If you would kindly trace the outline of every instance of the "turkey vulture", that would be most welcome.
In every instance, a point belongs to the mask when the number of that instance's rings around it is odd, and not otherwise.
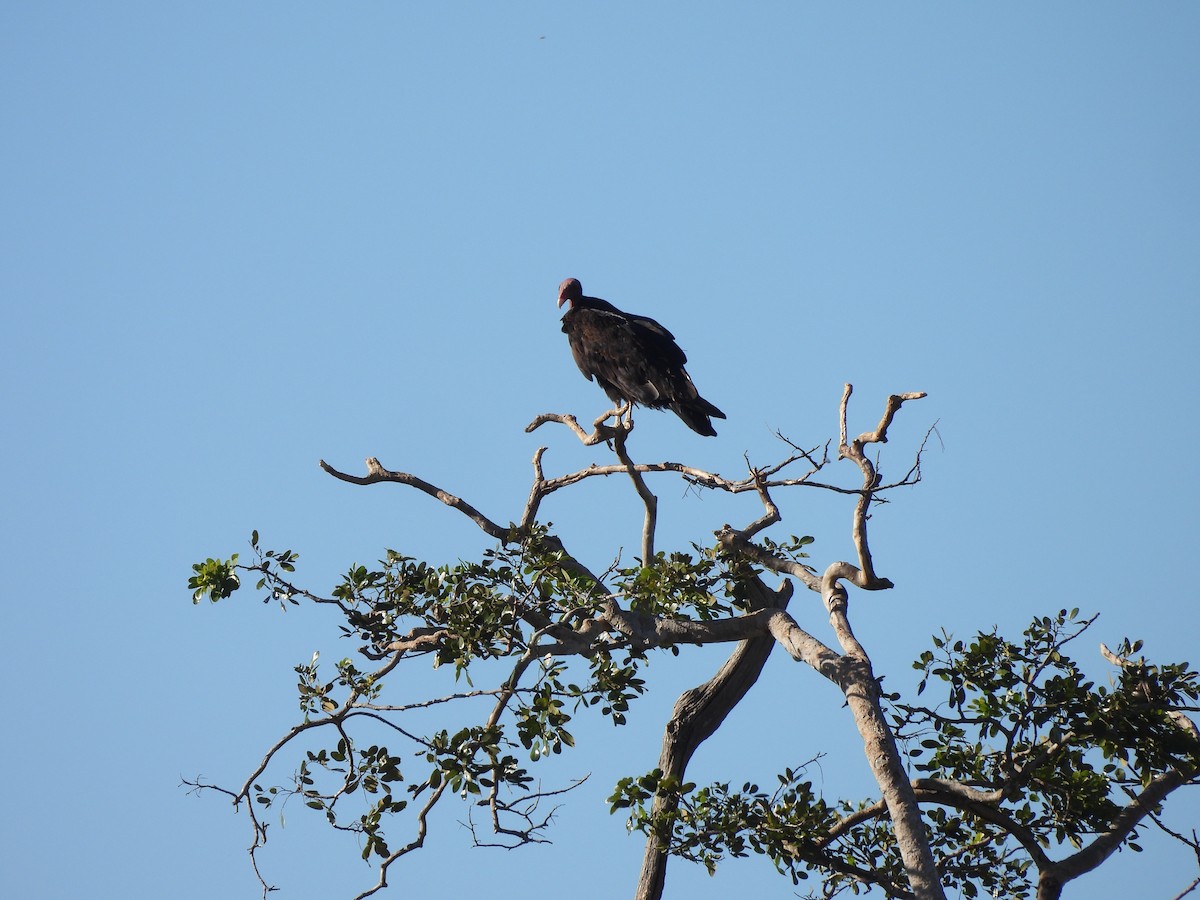
[[[672,409],[692,431],[705,436],[716,436],[710,417],[726,418],[724,413],[699,395],[684,367],[686,356],[669,331],[653,319],[624,312],[604,300],[583,295],[581,284],[575,277],[561,282],[557,305],[570,304],[562,320],[562,331],[567,334],[576,363],[588,380],[595,380],[614,402],[621,405],[636,403],[651,409]]]

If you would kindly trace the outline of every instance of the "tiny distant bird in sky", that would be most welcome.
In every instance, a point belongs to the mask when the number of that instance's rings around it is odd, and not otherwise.
[[[671,332],[653,319],[624,312],[602,299],[584,296],[580,281],[570,277],[560,284],[558,306],[569,305],[562,319],[562,331],[567,334],[574,358],[581,372],[590,380],[595,380],[613,402],[623,406],[635,403],[651,409],[671,409],[692,430],[703,436],[716,436],[710,417],[727,418],[722,411],[699,395],[684,367],[687,359]]]

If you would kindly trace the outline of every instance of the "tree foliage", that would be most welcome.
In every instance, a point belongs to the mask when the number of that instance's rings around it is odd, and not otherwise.
[[[617,462],[548,478],[536,453],[531,496],[520,519],[500,526],[466,502],[410,474],[388,471],[372,458],[363,478],[322,466],[346,483],[409,485],[467,516],[496,542],[477,559],[436,566],[389,549],[376,566],[352,565],[326,596],[294,583],[298,554],[267,549],[251,534],[252,562],[210,558],[192,567],[192,601],[230,599],[248,574],[266,602],[320,604],[336,610],[341,635],[357,643],[357,653],[326,668],[317,657],[295,667],[301,719],[272,746],[239,788],[191,780],[194,789],[221,792],[246,809],[253,829],[252,862],[267,838],[266,812],[295,796],[336,829],[360,835],[363,859],[378,863],[378,880],[357,897],[384,889],[393,863],[424,844],[430,811],[454,794],[487,819],[472,829],[477,843],[510,846],[546,840],[552,816],[544,801],[572,787],[544,790],[533,772],[539,761],[576,746],[571,724],[580,715],[597,713],[619,727],[649,684],[644,668],[651,656],[691,644],[732,643],[735,650],[714,678],[679,697],[656,768],[621,779],[609,800],[648,841],[637,897],[660,898],[672,855],[715,869],[724,858],[760,854],[795,882],[815,878],[819,896],[875,888],[887,897],[998,896],[1047,900],[1123,846],[1133,849],[1172,791],[1198,781],[1200,736],[1187,714],[1198,707],[1200,676],[1186,664],[1147,663],[1133,640],[1103,651],[1114,672],[1109,684],[1095,684],[1065,650],[1095,620],[1070,609],[1036,619],[1015,642],[991,630],[964,642],[942,632],[914,664],[922,679],[914,698],[886,693],[849,621],[849,590],[887,590],[893,585],[875,572],[866,531],[870,507],[888,492],[920,481],[921,450],[902,479],[886,484],[863,449],[883,442],[900,406],[923,394],[892,395],[876,430],[849,437],[846,386],[836,460],[821,445],[805,450],[789,442],[785,459],[737,480],[675,463],[634,463],[626,446],[633,424],[601,417],[588,434],[571,416],[544,415],[529,427],[561,423],[588,445],[610,444]],[[825,798],[803,766],[783,769],[770,787],[686,781],[689,758],[750,689],[775,646],[842,689],[880,791],[876,798]],[[542,498],[597,475],[627,474],[645,506],[641,558],[592,573],[538,515]],[[757,494],[764,513],[741,529],[726,525],[687,552],[655,552],[657,502],[644,477],[675,472],[696,488]],[[838,492],[849,499],[856,561],[811,565],[811,536],[767,537],[781,516],[772,494],[799,487]],[[390,675],[419,659],[453,672],[456,690],[439,697],[403,697]],[[816,638],[786,610],[796,584],[821,595],[838,649]],[[418,710],[459,708],[455,726],[422,730],[409,724]],[[847,459],[862,476],[858,487],[820,481],[824,469]],[[1194,836],[1177,835],[1200,855]]]

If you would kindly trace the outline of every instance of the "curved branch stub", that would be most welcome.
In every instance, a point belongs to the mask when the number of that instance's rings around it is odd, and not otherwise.
[[[531,433],[548,422],[555,422],[565,425],[580,439],[584,446],[591,446],[614,439],[620,434],[628,434],[633,428],[632,420],[626,423],[618,417],[617,424],[612,426],[603,424],[620,411],[608,411],[593,422],[593,431],[590,435],[579,425],[575,416],[569,414],[545,413],[538,415],[525,429],[526,433]]]
[[[534,472],[534,478],[527,503],[520,522],[520,529],[525,530],[530,528],[536,519],[541,500],[546,492],[546,481],[542,464],[543,457],[548,448],[543,445],[536,450],[532,460]]]
[[[840,433],[839,458],[850,458],[862,472],[863,480],[852,522],[852,536],[858,555],[858,578],[851,579],[857,586],[870,590],[890,588],[892,582],[876,577],[867,536],[867,524],[869,508],[880,482],[876,469],[863,452],[863,446],[868,443],[883,443],[887,441],[887,431],[896,413],[904,402],[925,397],[925,392],[911,392],[890,395],[885,405],[885,410],[874,432],[865,432],[852,441],[848,441],[848,402],[853,390],[852,384],[846,383],[840,405]]]
[[[387,470],[376,457],[368,457],[365,462],[368,474],[364,476],[353,476],[335,469],[323,460],[319,460],[320,467],[334,477],[346,482],[361,485],[367,485],[387,482],[408,485],[421,491],[467,516],[484,532],[499,541],[507,543],[511,538],[510,530],[495,523],[470,504],[458,497],[414,475],[407,473]]]
[[[628,454],[626,446],[627,430],[617,431],[616,438],[613,443],[614,450],[623,467],[631,479],[639,496],[642,500],[645,510],[642,540],[642,566],[649,566],[653,560],[657,519],[657,498],[649,489],[641,473]]]
[[[885,409],[879,423],[874,431],[861,433],[853,442],[848,441],[848,431],[847,416],[848,402],[853,390],[852,384],[846,383],[840,406],[840,437],[839,456],[849,455],[856,460],[861,457],[861,450],[864,445],[870,443],[887,443],[887,431],[895,415],[904,402],[921,399],[927,396],[927,392],[908,392],[890,395],[885,404]]]

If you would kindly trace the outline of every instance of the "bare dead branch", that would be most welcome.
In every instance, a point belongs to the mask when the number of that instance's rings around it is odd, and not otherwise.
[[[751,479],[754,481],[755,487],[765,510],[764,515],[747,526],[743,531],[744,536],[748,539],[770,526],[782,520],[778,507],[771,498],[765,479],[761,472],[748,465]]]
[[[262,895],[265,899],[269,893],[275,891],[277,887],[270,885],[264,878],[258,865],[257,852],[266,842],[267,826],[259,821],[252,803],[248,799],[228,789],[203,781],[200,775],[193,781],[181,778],[182,784],[190,789],[187,793],[201,793],[205,791],[213,791],[224,794],[232,799],[235,810],[239,808],[243,799],[247,799],[246,807],[253,834],[252,842],[247,851],[255,875],[262,889]]]
[[[645,508],[645,513],[642,537],[642,562],[645,567],[651,565],[654,558],[654,549],[657,518],[657,498],[648,488],[642,476],[628,454],[626,446],[627,430],[618,430],[613,443],[615,452],[632,481],[639,496],[642,500]]]
[[[829,461],[828,449],[831,443],[827,440],[823,446],[822,458],[818,461],[814,455],[821,445],[808,449],[804,448],[785,436],[777,429],[774,436],[792,448],[797,453],[766,471],[771,474],[801,458],[806,459],[815,471],[823,468]]]
[[[532,461],[534,472],[534,478],[526,505],[520,521],[520,529],[525,530],[530,528],[535,522],[542,498],[548,493],[544,488],[546,482],[542,464],[543,457],[548,447],[542,446],[535,451]]]
[[[921,399],[927,396],[926,392],[907,392],[899,394],[890,395],[885,405],[885,411],[874,432],[863,432],[853,443],[860,448],[867,443],[887,443],[887,431],[894,417],[904,402]],[[845,387],[841,406],[843,419],[842,433],[844,445],[846,432],[845,425],[845,416],[846,404],[852,391],[852,386],[848,383]]]
[[[880,488],[880,480],[875,467],[862,451],[866,443],[883,443],[887,441],[887,430],[900,406],[906,401],[923,398],[926,394],[922,392],[891,395],[885,405],[885,411],[875,431],[864,433],[852,441],[848,440],[848,402],[853,390],[852,384],[846,383],[839,408],[839,458],[851,459],[859,468],[864,476],[852,520],[852,537],[858,559],[858,567],[843,561],[831,563],[821,578],[821,592],[840,644],[846,653],[858,659],[866,659],[866,651],[854,635],[847,616],[848,596],[841,582],[847,581],[865,590],[884,590],[893,587],[892,582],[875,574],[867,533],[870,504]]]
[[[626,432],[630,429],[622,423],[619,416],[620,410],[614,410],[605,413],[594,421],[592,434],[585,432],[579,424],[575,416],[569,414],[545,413],[539,415],[524,429],[528,434],[550,421],[567,426],[581,441],[586,447],[611,440],[620,432]],[[613,426],[604,425],[605,420],[616,416],[617,424]]]
[[[366,459],[368,476],[353,476],[339,471],[322,460],[318,463],[323,470],[339,479],[353,484],[366,485],[381,483],[396,483],[411,486],[433,497],[448,506],[459,511],[469,518],[484,532],[497,540],[504,541],[508,538],[508,529],[501,527],[472,506],[458,497],[435,486],[414,475],[386,470],[374,456]]]
[[[916,483],[919,479],[920,457],[932,429],[926,434],[913,465],[903,479],[892,484],[880,484],[873,465],[862,453],[863,442],[886,442],[886,430],[903,401],[925,397],[924,392],[889,396],[883,417],[875,432],[864,434],[853,442],[847,440],[847,409],[853,385],[846,384],[840,406],[840,433],[839,458],[850,458],[864,471],[863,487],[852,489],[807,480],[828,463],[828,444],[823,459],[814,458],[815,451],[804,450],[778,432],[777,436],[798,452],[780,464],[764,470],[751,470],[751,478],[736,484],[736,490],[756,489],[763,498],[766,515],[740,531],[726,525],[717,535],[719,542],[728,549],[736,549],[754,561],[778,573],[798,577],[811,590],[820,592],[831,614],[836,613],[839,635],[856,655],[863,652],[844,617],[847,594],[840,582],[847,581],[864,590],[883,590],[894,586],[890,580],[876,576],[872,567],[866,527],[870,502],[887,489]],[[860,566],[840,561],[828,566],[823,576],[817,577],[802,564],[775,556],[749,541],[760,530],[780,520],[777,507],[766,493],[772,487],[801,485],[854,495],[859,498],[852,523],[852,533]],[[769,476],[777,473],[782,467],[800,459],[810,462],[811,470],[799,479],[772,480]],[[722,480],[709,486],[729,488],[735,484]]]
[[[864,589],[873,590],[892,587],[891,583],[876,577],[868,542],[866,526],[869,508],[874,492],[879,487],[879,477],[873,464],[863,453],[863,446],[869,443],[887,443],[887,430],[903,402],[924,398],[925,392],[914,392],[890,395],[885,405],[885,411],[875,431],[864,433],[852,441],[848,441],[847,412],[848,402],[853,389],[851,384],[846,383],[840,406],[840,433],[839,458],[848,458],[857,464],[863,475],[863,483],[853,520],[852,534],[864,582],[858,585]]]
[[[493,832],[513,838],[515,842],[509,843],[501,841],[489,842],[479,840],[478,834],[469,812],[467,822],[462,824],[470,831],[475,847],[487,847],[510,850],[532,843],[552,843],[547,839],[536,835],[548,827],[559,807],[555,806],[539,820],[534,818],[541,800],[565,794],[578,788],[589,779],[591,775],[584,775],[565,787],[547,791],[540,790],[526,794],[514,802],[501,800],[498,795],[499,783],[494,783],[485,802],[488,806]],[[513,817],[526,823],[525,828],[510,828],[502,823],[501,816]]]
[[[1157,814],[1151,813],[1150,817],[1159,829],[1171,837],[1191,848],[1196,858],[1197,864],[1200,867],[1200,838],[1194,828],[1190,838],[1166,826]],[[1174,897],[1173,900],[1180,900],[1200,887],[1200,877],[1196,877],[1188,887]]]
[[[616,464],[605,465],[591,464],[587,468],[550,478],[545,477],[543,466],[545,447],[538,448],[533,458],[534,480],[521,521],[521,528],[529,528],[535,520],[543,497],[588,478],[627,474],[638,485],[635,474],[677,472],[687,483],[733,494],[782,487],[811,487],[849,495],[858,495],[860,490],[810,480],[828,461],[828,444],[826,444],[823,459],[815,458],[815,450],[803,450],[772,466],[753,472],[745,479],[729,479],[718,474],[675,462],[634,463],[627,458]],[[530,427],[536,427],[546,421],[556,421],[569,425],[586,445],[599,443],[601,439],[616,441],[620,429],[610,428],[598,439],[580,429],[572,416],[548,413],[538,417]],[[812,469],[797,478],[777,478],[771,477],[800,460],[808,461]],[[637,490],[645,503],[645,494],[650,493],[643,480]],[[878,492],[912,482],[899,482],[894,485],[882,485],[877,488]],[[797,447],[786,439],[780,438],[791,446]]]
[[[1196,877],[1191,884],[1180,893],[1175,896],[1174,900],[1180,900],[1195,891],[1200,885],[1200,877]]]
[[[736,494],[755,489],[755,485],[750,479],[738,480],[728,480],[719,475],[675,462],[665,461],[656,463],[634,463],[631,468],[640,473],[674,472],[681,475],[688,483],[696,486],[717,489]],[[564,488],[590,477],[626,474],[630,468],[623,464],[598,465],[592,463],[587,468],[545,480],[544,495]],[[768,482],[768,486],[799,484],[799,480],[785,482]],[[819,486],[813,482],[808,486]]]

